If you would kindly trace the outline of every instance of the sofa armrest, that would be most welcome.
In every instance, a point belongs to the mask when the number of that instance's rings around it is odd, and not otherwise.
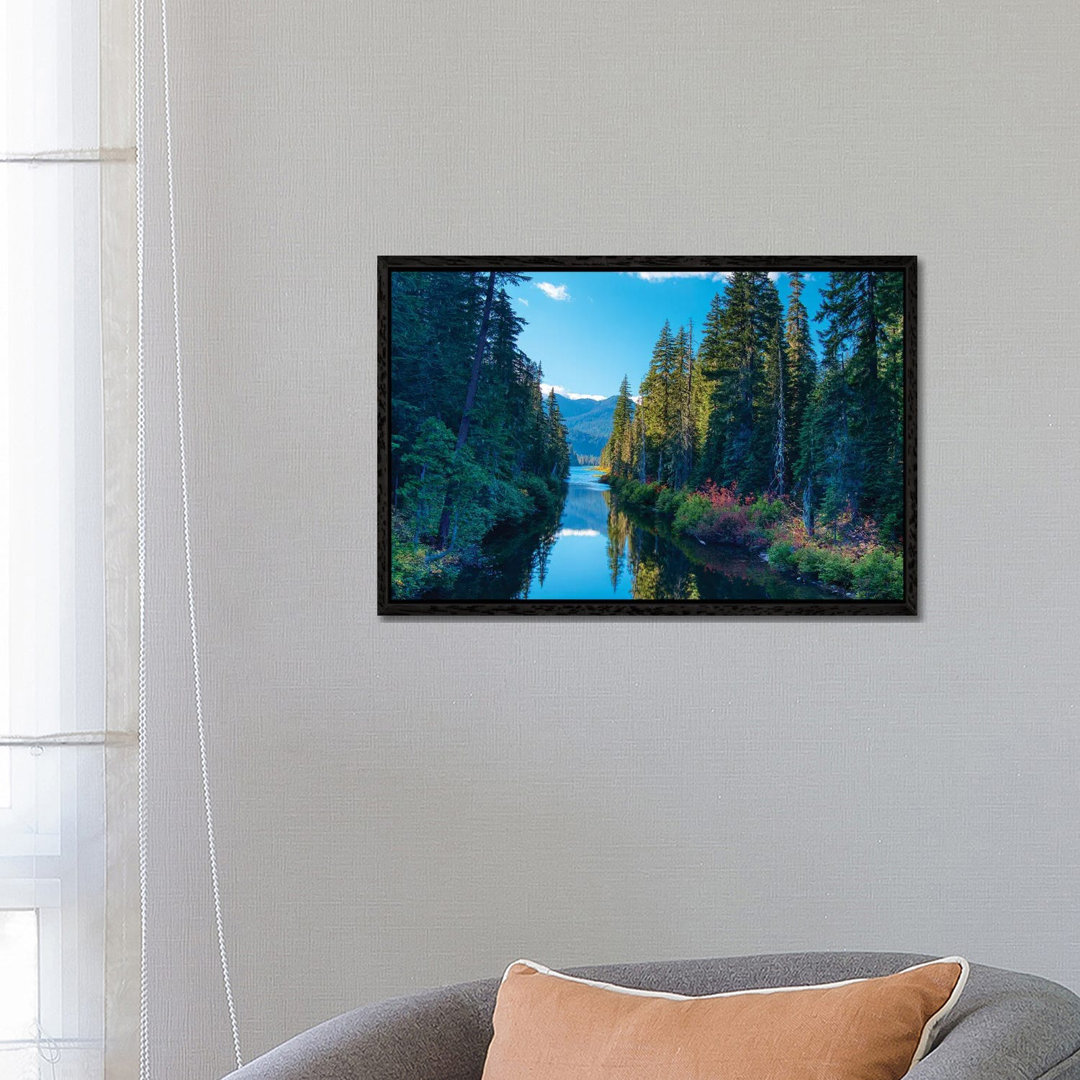
[[[1080,1000],[1066,988],[1041,978],[973,964],[970,977],[953,1013],[948,1017],[929,1055],[909,1072],[908,1080],[1080,1080]]]
[[[229,1075],[225,1080],[480,1080],[492,1034],[491,1015],[496,983],[490,980],[441,988],[360,1008],[335,1018],[302,1033]]]

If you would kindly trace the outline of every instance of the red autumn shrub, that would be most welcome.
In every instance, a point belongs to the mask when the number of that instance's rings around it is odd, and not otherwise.
[[[738,505],[739,501],[736,482],[726,487],[720,487],[712,479],[708,479],[701,487],[700,491],[709,501],[714,508],[719,509],[729,508]]]

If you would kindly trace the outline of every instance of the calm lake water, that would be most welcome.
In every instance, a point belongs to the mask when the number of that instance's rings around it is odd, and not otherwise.
[[[618,508],[607,485],[601,483],[594,469],[572,466],[561,516],[531,531],[492,539],[484,546],[489,563],[483,571],[463,571],[452,594],[457,599],[623,600],[628,599],[784,600],[835,599],[832,593],[775,571],[757,555],[735,547],[705,546],[681,536],[675,537],[649,518],[633,518]]]

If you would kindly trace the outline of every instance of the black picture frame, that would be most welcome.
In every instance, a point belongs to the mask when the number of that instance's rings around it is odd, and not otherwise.
[[[917,256],[451,256],[379,256],[377,263],[377,613],[381,616],[432,617],[584,616],[593,617],[706,617],[721,616],[784,617],[917,617]],[[494,601],[463,599],[403,599],[393,596],[391,576],[391,393],[393,374],[391,367],[392,318],[390,282],[394,271],[517,271],[523,273],[562,271],[660,272],[797,271],[809,273],[837,271],[890,271],[903,273],[903,528],[903,599],[874,600],[839,597],[819,600],[574,600],[512,599]]]

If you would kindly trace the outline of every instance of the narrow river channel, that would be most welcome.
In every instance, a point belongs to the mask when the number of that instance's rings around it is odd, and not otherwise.
[[[492,539],[484,546],[488,564],[483,571],[463,572],[454,589],[454,598],[573,600],[658,600],[681,599],[724,600],[793,600],[836,599],[829,591],[772,569],[758,554],[731,546],[704,546],[690,538],[672,535],[655,521],[626,514],[615,504],[611,491],[590,467],[571,467],[564,507],[557,523],[549,521],[545,528]]]

